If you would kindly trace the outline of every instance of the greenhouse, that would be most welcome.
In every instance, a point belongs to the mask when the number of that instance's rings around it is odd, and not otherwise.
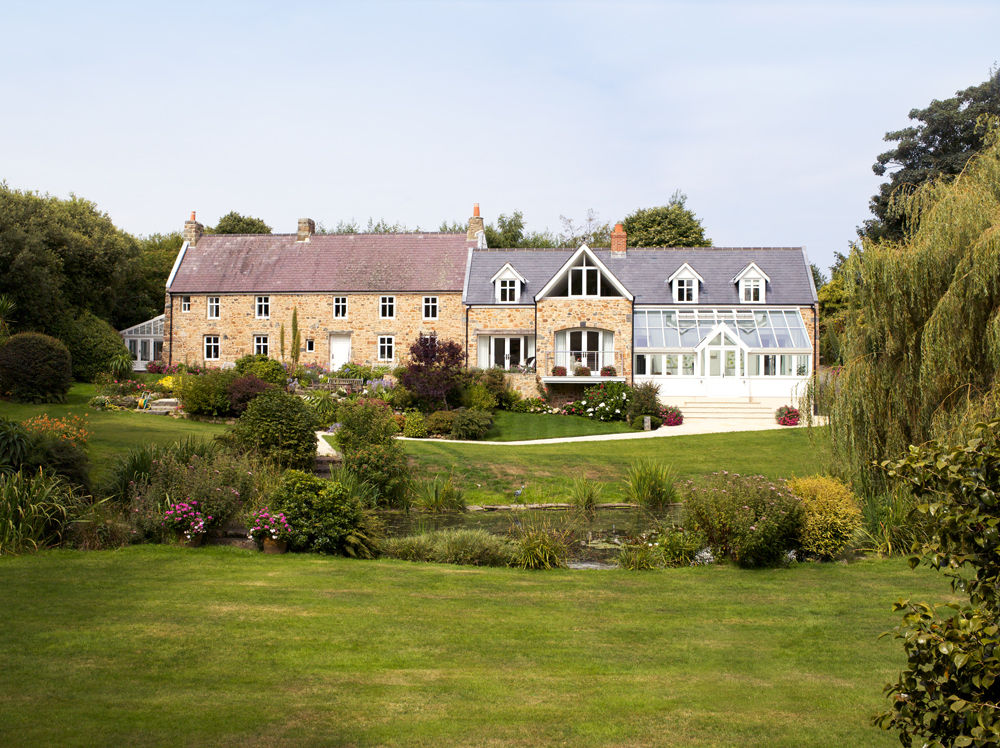
[[[165,314],[156,317],[121,331],[120,333],[128,349],[133,361],[133,371],[145,371],[149,362],[162,359]]]

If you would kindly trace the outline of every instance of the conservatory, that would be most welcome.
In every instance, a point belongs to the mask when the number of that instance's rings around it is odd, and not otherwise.
[[[128,349],[133,361],[133,370],[145,372],[148,362],[162,359],[165,315],[160,315],[154,318],[128,328],[120,333]]]
[[[768,309],[755,310],[735,309],[654,309],[636,310],[634,317],[634,378],[636,382],[652,381],[659,385],[661,397],[693,396],[727,398],[739,397],[787,399],[801,393],[812,372],[812,345],[799,309]]]

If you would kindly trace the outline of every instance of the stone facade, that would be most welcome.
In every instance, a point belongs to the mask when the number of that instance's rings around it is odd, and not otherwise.
[[[816,324],[816,309],[813,307],[800,307],[799,309],[809,338],[812,345],[813,353],[813,372],[818,371],[819,361],[819,352],[820,342],[817,335]]]
[[[256,319],[256,295],[242,294],[220,295],[219,319],[209,319],[207,302],[210,294],[185,295],[190,299],[190,311],[182,311],[183,295],[167,296],[165,335],[172,363],[204,363],[204,336],[217,335],[220,340],[219,360],[206,362],[211,365],[231,363],[243,356],[254,352],[254,336],[268,336],[269,354],[272,358],[281,358],[280,337],[282,324],[285,331],[286,357],[291,341],[292,311],[296,308],[301,339],[300,364],[314,363],[328,368],[330,361],[330,334],[339,332],[351,334],[351,362],[360,364],[399,363],[406,358],[410,345],[422,334],[435,334],[440,339],[464,343],[465,315],[460,293],[397,294],[352,294],[331,292],[323,294],[268,294],[270,313],[268,319]],[[378,340],[379,336],[394,336],[395,361],[378,361]],[[438,300],[438,320],[423,320],[424,296],[436,296]],[[380,319],[380,300],[383,295],[395,296],[395,314],[393,319]],[[347,296],[348,313],[346,318],[333,318],[333,301],[335,296]],[[306,352],[307,340],[313,340],[314,351]]]
[[[480,334],[499,334],[499,331],[510,331],[512,335],[516,331],[533,331],[535,326],[535,311],[533,306],[516,306],[512,305],[507,307],[497,306],[473,306],[468,308],[468,342],[467,349],[469,367],[478,366],[479,356],[478,342]]]
[[[555,359],[555,334],[561,330],[586,328],[613,332],[614,365],[619,376],[624,376],[631,382],[632,368],[632,301],[623,297],[581,298],[549,297],[538,301],[537,318],[536,353],[539,371],[544,377],[549,375]]]

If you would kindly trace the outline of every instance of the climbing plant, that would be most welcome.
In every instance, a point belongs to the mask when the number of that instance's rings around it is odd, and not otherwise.
[[[928,183],[900,199],[900,206],[919,228],[903,241],[868,242],[852,251],[842,271],[848,303],[841,351],[845,363],[831,413],[831,436],[838,463],[859,493],[870,496],[886,490],[886,476],[874,463],[903,453],[910,446],[936,437],[961,438],[974,423],[1000,413],[1000,131],[992,130],[987,137],[988,145],[954,181]]]

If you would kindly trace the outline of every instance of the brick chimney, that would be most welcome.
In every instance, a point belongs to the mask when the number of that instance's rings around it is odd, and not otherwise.
[[[297,242],[305,242],[309,241],[309,237],[315,233],[316,228],[314,220],[307,218],[300,218],[298,221]]]
[[[198,241],[202,236],[205,228],[196,219],[196,212],[192,211],[189,220],[185,222],[182,236],[184,240],[192,246],[196,245]]]
[[[469,220],[467,235],[467,241],[478,241],[478,233],[484,231],[484,221],[480,214],[480,208],[478,203],[474,203],[473,215]]]
[[[627,235],[621,222],[617,222],[611,235],[611,254],[615,257],[624,257],[626,254],[626,249]]]

